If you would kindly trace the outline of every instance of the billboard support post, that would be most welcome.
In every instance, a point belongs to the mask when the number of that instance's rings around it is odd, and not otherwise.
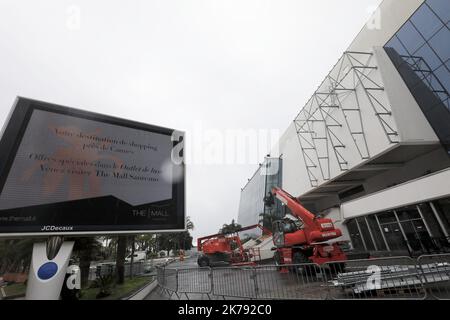
[[[26,297],[27,300],[58,300],[61,292],[70,258],[74,244],[74,241],[64,241],[62,236],[48,237],[47,242],[40,242],[34,243],[30,270],[27,284]]]

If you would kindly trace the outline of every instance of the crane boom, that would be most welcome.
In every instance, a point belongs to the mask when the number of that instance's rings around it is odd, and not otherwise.
[[[271,231],[258,224],[254,224],[254,225],[243,227],[232,232],[220,233],[202,237],[197,239],[197,250],[201,253],[198,258],[198,263],[200,267],[210,266],[219,262],[223,262],[234,265],[243,265],[254,264],[255,252],[250,249],[244,249],[243,245],[240,238],[239,233],[256,228],[260,228],[265,235],[272,235]]]
[[[274,187],[272,190],[272,194],[289,208],[294,216],[298,217],[304,223],[304,227],[298,233],[286,234],[285,241],[294,243],[300,238],[304,237],[306,243],[310,244],[314,242],[321,242],[326,241],[340,237],[342,233],[340,229],[336,229],[331,219],[319,217],[313,214],[301,205],[297,198],[294,197],[280,188]]]
[[[280,188],[274,187],[272,191],[276,198],[288,207],[294,215],[298,217],[309,227],[313,227],[313,223],[316,216],[302,206],[298,200],[294,197],[285,191]]]
[[[273,228],[273,241],[277,249],[275,258],[277,262],[281,264],[292,263],[298,264],[311,262],[322,264],[331,261],[345,261],[347,258],[345,254],[341,249],[338,242],[331,244],[325,243],[330,240],[338,238],[342,236],[341,230],[335,227],[331,219],[315,215],[309,211],[301,204],[299,200],[280,188],[274,187],[268,196],[264,200],[266,205],[270,206],[274,204],[274,198],[276,198],[289,208],[293,216],[300,220],[302,224],[297,224],[287,219],[279,221],[275,221]]]

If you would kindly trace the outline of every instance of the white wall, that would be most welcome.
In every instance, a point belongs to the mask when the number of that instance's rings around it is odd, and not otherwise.
[[[383,211],[399,207],[431,200],[450,196],[450,189],[449,185],[450,179],[450,168],[429,175],[388,189],[386,189],[342,204],[341,208],[344,218],[347,219],[359,216]]]
[[[375,113],[374,108],[364,90],[360,84],[353,93],[340,99],[341,108],[328,110],[329,114],[326,118],[328,122],[339,123],[340,127],[333,126],[333,137],[328,133],[328,145],[324,144],[322,140],[315,140],[317,153],[308,151],[310,157],[316,166],[309,169],[319,185],[342,174],[347,170],[360,165],[368,154],[372,157],[381,153],[392,147],[383,127]],[[277,153],[282,154],[283,164],[283,188],[294,195],[300,195],[312,189],[312,186],[305,162],[309,161],[302,151],[297,133],[297,126],[293,122],[281,138],[279,144],[272,150],[271,154]],[[340,166],[331,141],[337,136],[345,147],[338,150],[347,163],[345,167]],[[323,136],[325,131],[321,129],[319,124],[315,128],[313,123],[310,128],[315,133],[309,137],[313,142],[312,137]],[[359,141],[355,142],[355,136],[350,133],[363,130],[365,134],[366,143]],[[384,101],[384,105],[389,109],[389,103],[386,93],[382,91],[376,99]],[[373,70],[369,76],[382,85],[379,70]],[[361,121],[357,112],[344,112],[343,109],[355,109],[358,105],[355,101],[359,101],[359,108],[361,116]],[[386,120],[392,128],[396,129],[396,123],[393,116],[389,116]],[[323,160],[318,159],[325,153],[328,146],[329,165]],[[317,113],[319,106],[313,106],[311,113]],[[374,57],[370,65],[377,65]],[[301,124],[306,123],[302,120]],[[304,148],[306,145],[303,140]]]
[[[349,51],[366,51],[371,50],[372,47],[383,46],[395,33],[404,23],[417,9],[425,0],[384,0],[381,4],[379,8],[380,11],[376,12],[371,20],[362,29],[348,48]],[[377,27],[377,19],[379,19],[379,23],[380,28]]]

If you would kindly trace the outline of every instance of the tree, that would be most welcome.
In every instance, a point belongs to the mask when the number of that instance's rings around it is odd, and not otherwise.
[[[148,252],[150,251],[154,251],[155,247],[156,240],[154,234],[144,234],[136,236],[136,237],[135,241],[137,250],[140,251],[144,251]]]
[[[167,255],[169,255],[171,250],[174,248],[172,238],[173,240],[174,234],[172,233],[161,233],[163,234],[158,234],[157,239],[157,245],[159,249],[159,250],[163,250],[167,251]]]
[[[117,255],[118,237],[116,236],[112,237],[105,237],[105,240],[107,248],[106,247],[107,255],[108,259],[113,259],[115,260]]]
[[[35,239],[29,239],[1,240],[0,243],[0,275],[7,272],[27,272],[30,265],[31,259],[32,250]]]
[[[95,259],[96,256],[98,256],[102,249],[102,245],[97,237],[85,237],[81,238],[74,238],[70,239],[75,242],[73,250],[74,251],[74,255],[78,257],[81,276],[81,286],[86,287],[88,283],[90,268],[91,261]]]
[[[119,284],[123,284],[125,279],[125,260],[127,245],[127,236],[118,236],[117,244],[116,263],[116,283]]]
[[[192,244],[193,238],[190,234],[189,231],[185,231],[185,232],[178,233],[175,237],[174,235],[174,240],[175,250],[189,250],[192,248]]]
[[[171,250],[174,251],[182,249],[183,250],[188,250],[192,248],[192,241],[193,239],[189,231],[194,229],[194,225],[189,216],[186,219],[186,231],[174,233],[165,233],[157,235],[157,245],[159,249],[166,250],[169,256]]]
[[[242,228],[242,227],[240,224],[236,223],[234,219],[231,220],[233,221],[229,224],[224,224],[220,230],[219,231],[220,234],[224,234],[237,232],[238,230]]]

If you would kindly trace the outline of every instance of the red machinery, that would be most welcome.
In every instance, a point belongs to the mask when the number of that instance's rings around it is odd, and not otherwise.
[[[273,228],[273,241],[276,247],[275,259],[278,264],[287,264],[316,263],[320,265],[327,262],[334,261],[346,261],[347,257],[340,247],[338,242],[328,244],[326,241],[340,237],[342,233],[340,229],[335,228],[331,219],[321,217],[313,214],[301,205],[300,201],[280,188],[275,187],[269,195],[264,200],[266,205],[270,206],[274,204],[274,196],[290,209],[293,215],[287,215],[283,220],[275,222]]]
[[[257,253],[251,250],[244,249],[238,232],[240,232],[256,228],[261,228],[265,234],[271,234],[271,232],[265,229],[262,225],[257,224],[241,228],[231,233],[210,235],[197,239],[197,250],[201,253],[198,258],[197,262],[200,267],[210,266],[216,263],[225,263],[235,265],[242,265],[255,264],[251,260]]]

